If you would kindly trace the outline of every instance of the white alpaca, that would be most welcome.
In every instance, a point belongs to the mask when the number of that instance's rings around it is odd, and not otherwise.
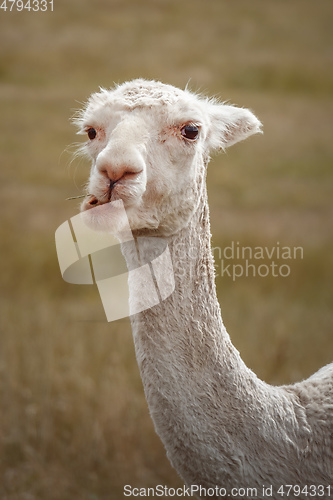
[[[333,466],[333,364],[327,366],[305,381],[289,386],[273,387],[260,380],[244,363],[232,344],[223,324],[216,295],[205,177],[210,151],[219,148],[223,149],[260,131],[260,123],[250,111],[218,103],[158,82],[141,80],[134,80],[109,91],[104,90],[91,96],[87,106],[77,120],[81,132],[88,134],[87,150],[92,159],[92,167],[87,196],[82,205],[82,211],[118,199],[123,200],[134,236],[158,236],[166,239],[171,253],[176,285],[174,293],[158,305],[131,318],[137,359],[151,416],[172,464],[188,485],[200,485],[205,488],[257,488],[254,498],[264,498],[263,486],[272,486],[273,498],[281,498],[277,491],[281,485],[296,485],[287,498],[306,498],[305,493],[299,495],[297,487],[312,486],[312,497],[328,498]],[[133,256],[124,250],[129,266]],[[151,259],[148,243],[145,258]],[[132,299],[139,293],[133,286]]]

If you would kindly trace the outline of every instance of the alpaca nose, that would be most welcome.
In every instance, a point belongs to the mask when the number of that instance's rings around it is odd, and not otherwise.
[[[132,173],[130,168],[126,165],[124,165],[120,167],[115,168],[114,164],[112,163],[107,162],[103,162],[103,164],[97,166],[98,171],[104,176],[108,178],[110,182],[110,187],[112,188],[114,184],[126,176],[126,174]]]
[[[123,151],[118,151],[114,149],[107,149],[99,154],[96,161],[96,168],[98,172],[109,179],[111,190],[115,183],[122,179],[125,179],[141,172],[142,172],[144,165],[141,155],[136,151],[127,151],[125,155]]]

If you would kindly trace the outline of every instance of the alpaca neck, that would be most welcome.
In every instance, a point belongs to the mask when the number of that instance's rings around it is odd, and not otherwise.
[[[213,259],[210,246],[210,230],[207,198],[205,194],[201,197],[200,205],[187,226],[168,239],[175,279],[175,292],[159,305],[131,317],[136,355],[150,412],[157,431],[167,450],[169,459],[186,482],[205,485],[226,484],[232,485],[236,479],[244,478],[243,462],[246,455],[252,456],[253,478],[257,473],[255,459],[261,446],[268,462],[272,454],[285,440],[285,429],[270,429],[271,421],[281,420],[290,411],[290,433],[294,432],[292,423],[295,418],[291,401],[276,388],[271,387],[259,380],[253,372],[247,368],[232,344],[223,324],[215,289]],[[247,471],[248,479],[251,480],[251,472]]]
[[[176,377],[183,374],[187,378],[191,368],[194,377],[202,378],[209,371],[216,374],[216,368],[225,377],[230,376],[230,370],[224,368],[231,365],[237,370],[246,368],[237,351],[232,345],[222,322],[220,307],[217,299],[214,272],[214,264],[210,242],[210,233],[209,212],[206,193],[201,198],[199,207],[186,227],[167,239],[172,261],[175,281],[175,290],[172,295],[157,306],[132,317],[133,331],[139,366],[145,378],[145,365],[149,362],[155,367],[177,369]],[[247,374],[255,377],[248,369]]]

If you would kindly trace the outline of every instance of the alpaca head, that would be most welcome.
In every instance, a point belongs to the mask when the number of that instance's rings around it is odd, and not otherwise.
[[[88,186],[88,195],[82,205],[82,212],[121,198],[124,205],[132,230],[161,235],[168,235],[176,232],[187,223],[198,206],[204,185],[206,168],[210,152],[215,149],[223,149],[260,131],[260,121],[248,110],[214,102],[191,93],[159,82],[138,79],[124,84],[108,91],[103,89],[90,97],[86,107],[75,121],[79,126],[79,132],[89,136],[84,150],[93,161]],[[101,223],[97,209],[86,214],[97,228],[105,228],[105,220]]]

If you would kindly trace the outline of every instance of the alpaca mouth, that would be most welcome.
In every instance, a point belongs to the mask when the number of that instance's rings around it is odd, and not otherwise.
[[[88,201],[88,204],[93,207],[94,206],[96,206],[104,204],[110,201],[110,198],[109,198],[105,200],[100,200],[96,197],[94,195],[90,195],[87,201]]]
[[[99,198],[96,196],[92,194],[88,194],[83,201],[82,205],[81,206],[81,211],[84,211],[92,209],[98,206],[100,206],[110,202],[111,200],[111,193],[110,195],[106,195],[101,198]]]
[[[110,184],[109,188],[108,189],[105,193],[105,194],[100,197],[98,197],[93,194],[88,194],[85,198],[83,204],[83,209],[86,210],[108,203],[111,201],[112,190],[113,184]]]

